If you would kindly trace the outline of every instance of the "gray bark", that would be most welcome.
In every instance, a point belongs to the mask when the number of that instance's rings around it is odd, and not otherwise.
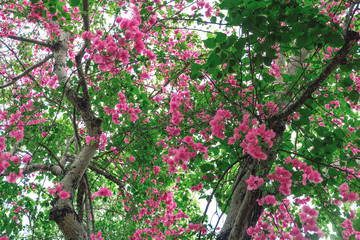
[[[89,163],[97,151],[98,145],[98,141],[93,144],[84,146],[76,158],[66,170],[63,178],[60,182],[63,186],[63,190],[70,194],[70,198],[66,199],[62,199],[57,196],[52,203],[53,207],[50,212],[49,219],[56,222],[62,232],[67,240],[87,240],[89,236],[81,220],[76,213],[73,204],[73,200],[75,193],[80,181],[82,178]],[[55,59],[54,72],[58,76],[59,85],[63,87],[64,94],[66,98],[75,108],[80,114],[85,123],[88,135],[97,138],[101,135],[101,119],[97,118],[91,109],[91,105],[89,99],[84,99],[68,85],[66,69],[66,60],[68,48],[68,41],[71,36],[67,33],[61,32],[58,40],[51,48]]]

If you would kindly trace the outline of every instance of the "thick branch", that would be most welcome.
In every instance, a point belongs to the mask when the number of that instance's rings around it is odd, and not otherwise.
[[[53,57],[53,55],[51,54],[47,56],[44,59],[39,62],[28,68],[23,72],[17,76],[12,79],[12,81],[6,84],[0,86],[0,89],[5,88],[14,84],[18,80],[25,76],[26,75],[30,73],[30,72],[38,67],[39,67],[49,60],[49,59]]]
[[[23,37],[13,35],[9,35],[11,36],[8,36],[8,38],[24,42],[32,43],[38,45],[45,47],[51,48],[50,47],[51,45],[45,42],[33,39],[30,39]]]
[[[77,202],[78,214],[80,222],[83,222],[84,211],[84,207],[85,201],[84,197],[86,189],[86,186],[85,177],[83,177],[80,183],[77,194]]]
[[[85,53],[85,49],[91,44],[90,39],[86,38],[85,43],[75,58],[77,70],[79,78],[79,84],[81,87],[83,91],[84,98],[86,102],[90,101],[90,98],[87,85],[86,83],[86,79],[83,71],[82,64],[82,59]],[[83,3],[83,12],[82,16],[84,25],[84,29],[85,31],[89,31],[90,26],[89,19],[89,4],[88,0],[84,0]]]
[[[34,163],[27,166],[23,169],[23,174],[25,175],[38,171],[42,170],[45,171],[50,171],[52,174],[57,175],[63,175],[64,171],[60,168],[60,166],[52,164]],[[5,173],[4,173],[0,175],[2,176],[6,176],[9,174]]]
[[[71,88],[72,87],[67,86],[68,80],[67,82],[66,65],[66,59],[68,47],[67,44],[70,35],[66,33],[61,33],[59,41],[50,48],[53,52],[55,60],[54,71],[58,78],[59,83],[63,84],[65,96],[69,102],[73,105],[80,114],[83,120],[85,121],[86,127],[90,136],[99,136],[101,132],[99,128],[101,123],[101,119],[97,118],[91,109],[90,101],[81,97],[78,93]]]
[[[84,29],[85,31],[89,31],[90,30],[89,15],[89,1],[87,0],[83,0],[83,11],[82,16],[84,25]]]
[[[349,31],[345,40],[345,44],[337,53],[327,66],[313,82],[311,82],[302,94],[296,101],[292,103],[280,113],[275,115],[271,118],[269,122],[275,122],[276,120],[285,121],[289,115],[293,113],[300,107],[304,104],[307,99],[311,97],[312,93],[317,90],[320,86],[335,69],[346,60],[347,55],[353,47],[359,38],[359,33],[351,31]]]
[[[60,165],[63,166],[65,165],[67,158],[67,154],[69,150],[71,145],[74,141],[75,140],[75,136],[73,136],[67,143],[64,151],[62,156],[60,160]]]

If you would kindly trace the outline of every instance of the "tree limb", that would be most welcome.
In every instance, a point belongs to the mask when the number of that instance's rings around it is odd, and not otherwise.
[[[120,189],[121,194],[124,196],[124,185],[122,181],[118,179],[114,176],[100,169],[92,164],[89,164],[89,168],[96,173],[101,175],[118,185]]]
[[[71,145],[74,141],[75,140],[75,136],[73,136],[67,143],[63,154],[60,160],[60,165],[63,166],[65,165],[67,158],[67,154],[69,150]]]
[[[83,71],[82,63],[82,59],[85,53],[85,49],[91,44],[90,39],[86,38],[85,39],[85,43],[82,47],[78,54],[76,55],[75,59],[77,70],[77,71],[79,78],[79,84],[81,87],[83,91],[83,96],[85,100],[86,101],[90,101],[90,96],[88,91],[88,87],[87,87],[85,75]],[[89,4],[88,0],[84,0],[83,3],[83,12],[85,12],[81,14],[83,19],[84,27],[84,31],[89,31],[90,27],[89,18]]]
[[[51,45],[42,41],[37,40],[33,39],[30,39],[23,37],[12,35],[11,35],[7,37],[14,40],[18,40],[18,41],[31,43],[45,47],[51,48],[50,47]]]
[[[46,62],[51,58],[53,57],[53,54],[47,55],[44,59],[39,62],[28,68],[23,72],[17,76],[12,79],[12,81],[6,84],[0,86],[0,89],[5,88],[14,84],[18,80],[28,74],[33,70],[42,65]]]
[[[359,33],[352,31],[348,31],[347,35],[345,39],[345,43],[343,47],[339,50],[335,56],[326,67],[314,81],[310,83],[299,98],[294,102],[290,104],[280,113],[273,116],[269,119],[269,122],[285,121],[289,115],[293,113],[300,107],[304,104],[307,99],[311,97],[312,93],[318,89],[319,87],[336,68],[346,60],[347,55],[352,48],[359,39],[360,38]]]
[[[57,175],[63,175],[64,171],[60,168],[60,166],[54,164],[34,163],[29,165],[28,165],[23,169],[23,173],[24,175],[28,174],[41,170],[46,171],[50,171],[52,174]],[[8,173],[4,173],[0,175],[1,176],[8,176]]]

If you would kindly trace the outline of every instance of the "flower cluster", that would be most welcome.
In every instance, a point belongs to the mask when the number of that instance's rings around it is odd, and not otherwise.
[[[57,193],[59,193],[59,197],[62,199],[65,199],[70,197],[70,194],[67,192],[62,190],[62,185],[58,183],[59,184],[57,184],[55,189],[53,189],[49,187],[47,189],[49,192],[49,194],[53,195]]]
[[[112,196],[113,195],[111,191],[112,190],[110,190],[105,186],[106,187],[101,187],[99,191],[98,192],[94,192],[94,196],[96,197],[107,196],[105,197],[110,196]]]

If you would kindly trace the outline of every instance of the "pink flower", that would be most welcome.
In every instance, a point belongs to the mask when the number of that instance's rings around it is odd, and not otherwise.
[[[102,36],[103,35],[103,31],[99,29],[96,31],[96,33],[97,35]]]
[[[90,240],[96,240],[96,239],[100,240],[104,240],[103,236],[102,238],[102,233],[100,230],[95,237],[95,234],[92,234],[90,238],[92,239]]]
[[[97,236],[98,240],[104,240],[104,238],[102,238],[102,233],[100,230],[97,234]]]
[[[157,19],[157,15],[155,15],[157,14],[153,15],[149,18],[148,22],[150,25],[154,25],[155,24]]]
[[[15,183],[17,178],[17,174],[14,172],[10,172],[8,176],[6,176],[7,181],[10,183]]]
[[[265,183],[263,179],[264,178],[255,177],[252,175],[250,175],[250,178],[246,180],[246,182],[248,185],[247,190],[255,190],[259,187]],[[256,182],[258,183],[255,183]]]
[[[190,190],[193,191],[199,191],[203,188],[203,184],[201,181],[198,185],[194,186],[192,186]]]
[[[130,142],[128,138],[125,138],[124,141],[125,143],[129,143]]]
[[[56,192],[60,192],[62,189],[62,185],[61,184],[57,184],[56,189],[55,188]]]
[[[86,136],[85,138],[86,140],[86,145],[90,145],[91,141],[94,141],[95,139],[95,137]]]
[[[105,187],[100,188],[100,190],[99,191],[94,193],[94,196],[98,197],[105,196],[111,196],[113,195],[111,191],[112,190],[107,189],[106,185]]]
[[[236,139],[234,137],[230,137],[228,141],[229,146],[230,145],[233,145],[235,143]]]
[[[160,167],[158,166],[154,166],[154,173],[155,175],[159,174],[160,170]]]
[[[68,192],[64,191],[60,191],[59,196],[61,199],[65,199],[70,197],[70,194]]]
[[[53,189],[49,187],[47,189],[49,193],[49,194],[54,195],[56,193],[56,189]]]
[[[25,155],[22,160],[22,162],[26,164],[30,162],[32,159],[33,158],[29,155]]]
[[[0,137],[0,152],[4,150],[6,147],[5,143],[4,143],[6,139],[4,137]]]
[[[129,156],[130,161],[133,162],[135,161],[135,158],[133,156]]]

